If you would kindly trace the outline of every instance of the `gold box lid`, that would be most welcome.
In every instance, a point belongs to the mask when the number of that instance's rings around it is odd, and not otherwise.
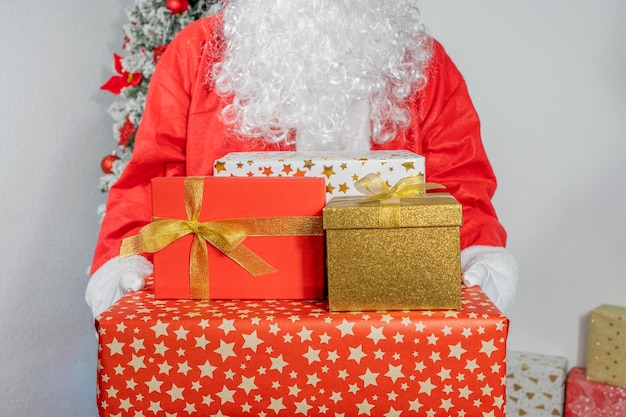
[[[462,226],[462,205],[449,193],[437,192],[418,196],[401,198],[396,207],[398,220],[397,226],[402,228],[444,226]],[[323,211],[323,221],[324,229],[366,229],[386,227],[380,225],[380,213],[382,205],[378,201],[362,202],[368,197],[334,197],[327,204]],[[391,206],[385,206],[386,210]]]

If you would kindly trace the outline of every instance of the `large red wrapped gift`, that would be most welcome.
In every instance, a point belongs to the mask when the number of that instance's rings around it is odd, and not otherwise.
[[[462,288],[462,310],[329,313],[327,301],[217,300],[155,300],[150,284],[146,290],[127,295],[97,318],[99,348],[97,403],[101,417],[126,416],[396,416],[504,416],[505,394],[505,364],[508,321],[477,287]]]
[[[152,179],[153,221],[142,229],[140,233],[124,240],[121,251],[123,256],[146,252],[154,252],[155,284],[155,296],[159,299],[234,299],[324,299],[324,234],[321,215],[325,202],[325,184],[322,178],[247,178],[176,177]]]
[[[586,378],[585,369],[580,367],[574,367],[569,373],[566,386],[565,403],[565,417],[622,417],[626,416],[626,388],[617,387],[602,383],[590,381]]]

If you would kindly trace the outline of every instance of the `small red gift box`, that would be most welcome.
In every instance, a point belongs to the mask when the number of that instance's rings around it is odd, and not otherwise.
[[[319,178],[244,178],[177,177],[152,179],[153,222],[142,229],[139,235],[126,239],[122,247],[122,254],[154,252],[155,298],[160,299],[318,299],[324,298],[324,240],[321,216],[325,201],[324,180]]]
[[[127,295],[98,318],[98,405],[100,416],[268,416],[467,416],[504,417],[506,344],[508,321],[477,287],[463,288],[461,309],[450,311],[387,311],[329,313],[327,301],[241,300],[236,301],[154,300],[149,283],[145,290]]]
[[[565,403],[565,410],[564,417],[621,417],[626,416],[626,388],[617,387],[602,383],[590,381],[586,378],[585,369],[580,367],[574,367],[569,373],[566,386]]]

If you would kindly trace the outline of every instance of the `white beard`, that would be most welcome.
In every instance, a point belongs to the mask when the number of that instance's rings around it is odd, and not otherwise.
[[[213,68],[212,78],[219,94],[233,97],[233,103],[225,108],[222,115],[225,124],[231,126],[240,136],[275,142],[295,143],[298,150],[369,150],[370,142],[383,143],[394,138],[399,130],[406,128],[411,118],[406,101],[413,90],[425,83],[423,70],[430,56],[431,40],[426,34],[414,0],[396,0],[388,2],[376,0],[230,0],[224,9],[224,33],[227,40],[224,60]]]

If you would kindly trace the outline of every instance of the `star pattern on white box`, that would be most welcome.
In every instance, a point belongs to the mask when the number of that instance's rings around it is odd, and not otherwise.
[[[326,191],[327,201],[336,196],[354,196],[361,195],[354,185],[357,180],[371,173],[377,174],[391,186],[407,176],[421,176],[425,178],[425,160],[423,156],[407,151],[395,150],[393,151],[370,151],[357,155],[347,152],[323,153],[315,152],[311,153],[299,152],[235,152],[227,154],[214,163],[214,176],[259,177],[320,177],[326,179]]]
[[[326,301],[286,301],[264,300],[230,301],[154,300],[150,283],[145,290],[125,296],[112,308],[98,317],[99,351],[98,380],[98,405],[101,416],[189,416],[193,415],[252,416],[403,416],[407,415],[458,416],[480,415],[504,416],[505,350],[508,322],[478,288],[463,288],[463,305],[460,311],[412,311],[329,313]]]

